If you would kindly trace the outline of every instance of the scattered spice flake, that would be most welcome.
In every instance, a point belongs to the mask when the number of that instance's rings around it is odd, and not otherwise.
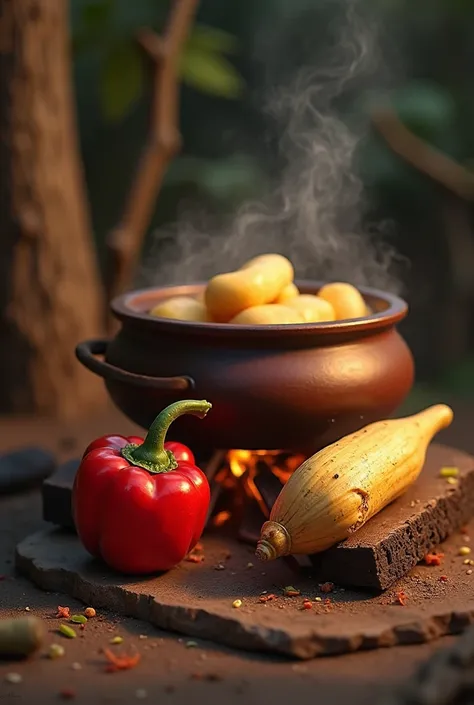
[[[199,555],[191,553],[184,559],[188,562],[195,563],[200,563],[204,561],[205,559],[204,555]]]
[[[77,635],[73,628],[65,624],[61,624],[58,631],[64,636],[71,639],[76,638]]]
[[[465,556],[471,553],[471,551],[470,547],[466,546],[461,546],[458,550],[458,554],[462,556]]]
[[[30,611],[30,607],[28,606],[26,606],[25,609],[25,611],[29,612]]]
[[[303,602],[302,607],[303,610],[308,610],[312,609],[312,604],[310,600],[309,599],[305,599]]]
[[[71,622],[76,624],[85,625],[88,621],[86,616],[77,614],[71,616],[70,619]]]
[[[105,670],[110,673],[134,668],[139,662],[141,657],[138,652],[132,655],[116,655],[109,649],[104,649],[104,654],[108,662]]]
[[[277,599],[277,595],[273,594],[264,594],[260,595],[259,600],[259,602],[264,603]]]
[[[247,569],[253,568],[254,566],[255,565],[251,562],[248,562],[246,568],[247,566]]]
[[[287,586],[283,588],[283,592],[284,596],[289,597],[295,597],[300,595],[301,591],[297,589],[292,586]]]
[[[446,478],[446,483],[452,485],[457,485],[458,483],[458,479],[453,477],[450,477]]]
[[[60,697],[64,699],[73,699],[77,696],[74,690],[70,688],[63,688],[59,693]]]
[[[187,641],[185,645],[187,649],[188,648],[194,648],[198,647],[198,643],[195,641],[189,640],[191,641]]]
[[[405,606],[407,602],[407,596],[405,592],[403,591],[398,591],[396,595],[396,602],[402,606]]]
[[[47,655],[49,659],[53,659],[53,660],[61,657],[65,655],[65,650],[63,646],[59,644],[53,643],[52,643],[49,648],[48,653]]]
[[[463,564],[466,565],[473,566],[474,564],[474,560],[466,558],[466,559],[463,560]]]
[[[123,637],[119,636],[114,636],[110,641],[110,643],[115,645],[123,643]]]
[[[214,570],[221,571],[226,569],[225,565],[221,563],[219,563],[213,566]]]
[[[319,597],[315,597],[315,602],[322,602],[322,598],[318,596]]]
[[[439,554],[433,553],[430,553],[426,554],[423,560],[427,566],[439,566],[441,563],[441,561],[444,556],[444,554],[440,553]]]
[[[233,601],[232,606],[234,608],[240,608],[242,605],[243,604],[241,599],[237,599]]]
[[[69,619],[70,617],[70,608],[68,607],[58,606],[57,609],[56,617],[64,619]]]
[[[334,583],[329,582],[325,582],[319,586],[320,591],[323,593],[329,593],[333,592],[334,588]]]
[[[87,619],[92,618],[96,616],[96,610],[92,607],[87,607],[84,611],[84,615],[85,615]]]
[[[446,575],[442,575],[441,577],[440,575],[439,581],[444,583],[448,582],[448,577]]]
[[[445,466],[440,469],[440,476],[446,478],[456,478],[459,474],[459,469],[458,467],[450,466]]]

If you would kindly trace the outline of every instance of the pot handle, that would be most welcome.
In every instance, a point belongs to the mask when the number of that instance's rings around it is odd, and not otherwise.
[[[188,376],[162,377],[156,377],[129,372],[102,360],[97,357],[105,355],[107,347],[109,341],[102,339],[95,339],[82,342],[77,345],[75,352],[78,359],[87,369],[105,379],[112,379],[119,382],[127,383],[139,386],[163,390],[181,391],[193,389],[195,385],[194,380]]]

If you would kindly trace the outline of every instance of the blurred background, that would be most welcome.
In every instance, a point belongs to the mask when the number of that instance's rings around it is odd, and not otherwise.
[[[170,160],[141,244],[140,257],[156,284],[165,279],[166,257],[175,262],[172,278],[179,279],[179,252],[170,225],[200,213],[203,219],[227,218],[250,200],[265,198],[285,169],[278,146],[285,129],[267,107],[279,86],[289,86],[305,67],[315,72],[311,86],[323,86],[313,97],[317,109],[329,110],[358,137],[351,146],[353,176],[363,182],[362,226],[377,243],[393,250],[397,287],[410,304],[411,314],[401,327],[417,360],[417,403],[446,394],[474,398],[474,237],[473,224],[474,176],[471,170],[474,156],[474,0],[431,0],[430,4],[400,0],[358,0],[356,19],[350,16],[350,1],[334,0],[200,0],[178,63],[181,98],[178,126],[182,136],[182,150]],[[2,352],[2,413],[39,411],[70,414],[81,404],[80,395],[67,401],[64,392],[75,368],[61,353],[102,325],[97,307],[107,275],[107,237],[121,220],[138,161],[149,134],[156,66],[148,45],[163,33],[171,7],[167,0],[71,0],[66,11],[39,9],[41,4],[19,0],[14,11],[3,1],[1,23],[11,30],[12,44],[3,32],[1,117],[4,137],[2,147],[2,173],[11,175],[1,187],[2,266],[0,291]],[[65,106],[64,124],[54,126],[67,84],[72,90],[72,117]],[[58,298],[69,322],[64,323],[56,310],[48,329],[36,323],[54,309],[53,297]],[[76,192],[54,209],[42,204],[54,200],[59,188]],[[37,287],[33,308],[21,287]],[[72,132],[63,156],[60,135],[63,129]],[[16,70],[10,56],[20,51],[22,71]],[[60,378],[51,387],[39,381],[48,375]],[[45,365],[37,352],[47,349],[51,360]],[[78,164],[64,164],[77,147]],[[42,131],[51,138],[48,149],[41,147]],[[42,248],[39,239],[46,228],[52,231]],[[41,170],[49,164],[52,175],[42,180]],[[139,282],[143,267],[138,266],[133,281]],[[338,155],[338,139],[329,147]],[[18,265],[20,237],[23,260]],[[293,107],[285,106],[288,121]],[[16,107],[12,122],[11,100]]]

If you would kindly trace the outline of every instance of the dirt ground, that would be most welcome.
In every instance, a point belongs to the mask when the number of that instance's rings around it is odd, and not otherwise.
[[[186,705],[190,702],[255,704],[268,701],[275,705],[287,705],[297,696],[298,705],[312,704],[316,701],[333,705],[375,703],[382,694],[404,680],[430,654],[451,642],[452,638],[442,639],[434,644],[401,647],[300,663],[219,648],[210,643],[190,644],[186,638],[162,632],[146,624],[104,613],[99,613],[75,639],[67,639],[55,633],[60,621],[54,617],[58,605],[69,606],[72,614],[81,611],[85,606],[59,595],[42,592],[14,573],[14,549],[19,540],[43,527],[39,490],[0,496],[0,617],[29,613],[44,616],[48,630],[45,646],[39,654],[24,662],[0,662],[0,702],[5,703],[53,703],[69,695],[75,702],[128,704],[136,700]],[[4,450],[38,442],[54,450],[60,460],[77,455],[89,441],[105,432],[128,432],[136,430],[118,412],[110,411],[98,418],[89,420],[79,426],[27,419],[10,419],[0,422],[0,449]],[[438,439],[474,453],[473,409],[466,405],[453,403],[457,422]],[[139,664],[132,670],[115,673],[105,673],[104,647],[126,652],[137,650],[141,656]],[[65,649],[64,656],[53,661],[45,657],[50,643],[60,643]],[[11,683],[5,678],[10,673],[20,674],[21,682]],[[115,634],[124,637],[121,646],[109,645]]]

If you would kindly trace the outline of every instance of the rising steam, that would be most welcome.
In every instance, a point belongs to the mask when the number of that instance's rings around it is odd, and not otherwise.
[[[340,27],[335,45],[324,62],[324,69],[302,69],[291,84],[271,94],[265,108],[278,130],[282,169],[271,192],[260,202],[246,203],[226,222],[204,217],[200,226],[197,214],[183,214],[173,226],[155,234],[151,256],[142,273],[141,284],[156,285],[204,280],[215,274],[237,268],[251,257],[264,252],[278,252],[290,258],[295,267],[297,278],[349,281],[354,284],[371,286],[396,292],[401,286],[392,270],[397,258],[392,250],[364,226],[365,201],[361,182],[354,169],[355,151],[364,134],[364,127],[351,128],[339,117],[336,105],[349,89],[373,72],[374,64],[378,62],[374,28],[360,18],[356,11],[357,1],[347,0],[344,20]],[[174,257],[163,257],[163,244],[173,236]]]

